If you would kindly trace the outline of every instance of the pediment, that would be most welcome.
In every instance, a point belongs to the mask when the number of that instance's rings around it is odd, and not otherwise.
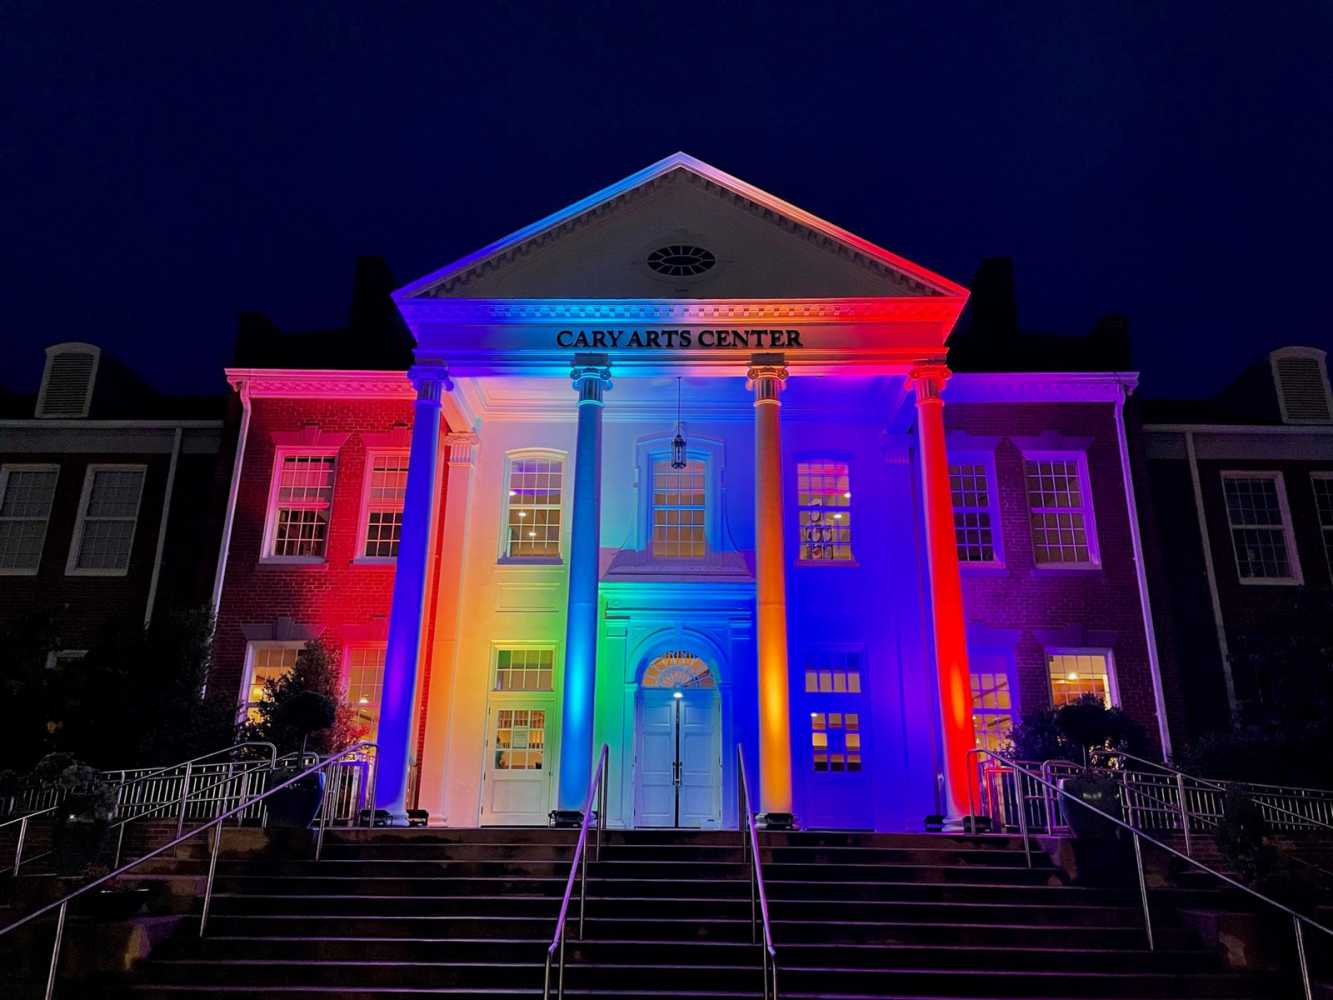
[[[965,297],[961,287],[686,155],[679,153],[400,290],[398,299],[550,300],[555,299],[716,300]]]

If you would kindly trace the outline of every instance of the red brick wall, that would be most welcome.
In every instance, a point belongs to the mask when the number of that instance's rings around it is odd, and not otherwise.
[[[1014,651],[1020,715],[1049,706],[1050,688],[1043,641],[1053,631],[1086,632],[1085,640],[1066,643],[1111,648],[1122,707],[1144,726],[1155,746],[1157,735],[1156,716],[1112,404],[954,404],[945,406],[946,427],[949,431],[999,439],[994,453],[1005,567],[1001,570],[963,568],[964,609],[970,626],[1018,632]],[[1101,562],[1099,569],[1053,569],[1035,567],[1023,476],[1022,455],[1014,438],[1037,437],[1044,433],[1088,441],[1087,458]]]

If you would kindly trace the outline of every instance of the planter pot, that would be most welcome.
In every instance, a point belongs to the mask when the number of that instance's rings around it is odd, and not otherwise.
[[[52,826],[52,848],[60,874],[78,874],[97,861],[104,846],[109,826],[108,821],[97,817],[90,807],[79,801],[70,799],[54,812]]]
[[[1118,839],[1122,831],[1114,822],[1088,809],[1081,808],[1077,802],[1084,802],[1117,819],[1123,818],[1121,805],[1118,796],[1118,787],[1115,783],[1095,778],[1070,777],[1059,781],[1059,788],[1074,798],[1062,798],[1062,804],[1073,835],[1079,839],[1108,840]]]
[[[269,796],[266,801],[269,826],[281,828],[308,828],[317,816],[324,797],[324,772],[317,772],[306,776]],[[286,779],[280,771],[274,778],[276,784]]]
[[[94,916],[100,921],[120,921],[127,920],[141,913],[147,905],[152,895],[152,889],[142,886],[103,889],[89,894],[84,904],[83,912]]]

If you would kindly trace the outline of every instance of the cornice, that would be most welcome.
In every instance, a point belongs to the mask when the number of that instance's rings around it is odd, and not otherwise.
[[[229,383],[234,389],[244,385],[252,399],[269,398],[309,399],[318,398],[401,399],[414,400],[418,393],[404,372],[378,371],[227,368],[225,373]]]
[[[415,321],[445,324],[550,324],[554,322],[659,323],[697,324],[724,321],[751,322],[952,322],[962,307],[962,299],[942,297],[886,297],[805,299],[414,299],[399,304]]]
[[[1060,403],[1081,402],[1114,403],[1131,394],[1137,385],[1138,375],[1132,372],[1068,372],[962,373],[954,372],[940,392],[945,404],[969,402]]]

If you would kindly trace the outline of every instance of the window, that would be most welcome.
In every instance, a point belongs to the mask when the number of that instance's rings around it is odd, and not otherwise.
[[[332,454],[281,454],[278,459],[273,509],[271,513],[272,534],[268,555],[272,557],[311,561],[322,560],[325,554],[335,475],[336,456]]]
[[[67,566],[67,573],[93,575],[122,575],[128,571],[145,473],[143,466],[111,466],[95,465],[89,467],[85,480],[79,515]]]
[[[498,713],[495,734],[494,763],[497,770],[541,770],[543,765],[545,742],[545,711],[529,709],[499,709]]]
[[[859,713],[851,712],[811,712],[811,739],[813,766],[814,770],[827,772],[858,771],[862,770],[862,749]]]
[[[706,553],[705,512],[706,492],[705,488],[706,466],[702,460],[689,460],[683,469],[673,469],[668,459],[660,459],[653,462],[652,537],[652,551],[655,558],[692,559],[703,558]]]
[[[498,649],[494,691],[539,691],[548,692],[553,690],[553,650],[549,648],[528,648],[524,649]]]
[[[669,650],[655,657],[644,670],[640,683],[641,688],[681,689],[685,688],[712,689],[717,685],[706,662],[691,650]]]
[[[256,723],[260,721],[257,705],[268,698],[266,682],[276,681],[294,669],[302,644],[287,644],[282,645],[259,645],[252,647],[252,661],[246,686],[245,707],[248,722]]]
[[[976,747],[998,752],[1008,744],[1013,728],[1013,706],[1009,674],[1003,671],[983,672],[971,673],[971,686],[974,734]]]
[[[1082,566],[1095,565],[1097,561],[1090,500],[1086,487],[1082,456],[1038,457],[1024,459],[1024,470],[1035,562],[1039,566],[1065,565]]]
[[[805,670],[805,692],[812,693],[859,694],[861,690],[861,675],[859,670],[817,668]]]
[[[816,562],[852,561],[850,510],[851,500],[848,464],[826,460],[797,463],[797,479],[799,531],[799,560]]]
[[[364,542],[361,552],[363,559],[394,559],[398,555],[408,468],[408,454],[404,452],[388,453],[369,453],[367,464],[367,479],[364,501]]]
[[[58,476],[58,465],[7,465],[0,468],[0,574],[35,574],[39,567]]]
[[[1333,575],[1333,473],[1313,473],[1312,479],[1317,511],[1326,559],[1331,575]]]
[[[373,739],[376,734],[381,706],[386,647],[379,644],[353,647],[348,651],[347,700],[354,713],[358,724],[366,729],[366,738]]]
[[[561,458],[553,456],[511,457],[507,478],[508,490],[505,539],[502,556],[514,559],[559,559],[560,551],[563,462]]]
[[[976,461],[950,465],[950,483],[959,563],[999,563],[994,526],[996,521],[993,509],[994,493],[989,484],[987,466]]]
[[[1299,582],[1299,574],[1294,560],[1289,517],[1280,473],[1224,473],[1222,479],[1229,525],[1238,574],[1241,582]]]
[[[1115,699],[1111,675],[1108,664],[1109,654],[1104,652],[1067,651],[1048,653],[1048,666],[1052,695],[1052,705],[1057,708],[1075,701],[1086,695],[1095,695],[1109,708],[1113,706]]]

